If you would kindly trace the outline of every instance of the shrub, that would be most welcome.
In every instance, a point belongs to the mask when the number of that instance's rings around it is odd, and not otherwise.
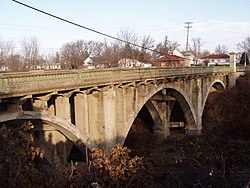
[[[102,173],[107,179],[111,179],[112,181],[117,182],[123,180],[128,180],[129,178],[133,178],[133,177],[139,169],[143,168],[142,159],[141,157],[136,156],[132,159],[129,155],[131,151],[127,147],[123,147],[119,144],[116,144],[112,149],[110,154],[100,149],[94,148],[92,152],[92,165],[94,168],[98,173]]]
[[[38,158],[43,158],[44,153],[37,147],[32,146],[33,138],[29,131],[33,128],[32,124],[28,122],[14,129],[10,129],[3,125],[0,129],[0,183],[2,187],[31,187],[35,183],[39,186],[42,182],[42,178],[40,172],[36,169],[35,164],[35,160]]]
[[[232,138],[242,138],[249,139],[250,129],[249,123],[250,121],[250,117],[248,114],[250,110],[250,101],[249,103],[250,95],[250,73],[246,73],[244,76],[241,76],[237,79],[236,86],[223,92],[217,93],[212,95],[212,100],[207,102],[204,112],[203,120],[204,124],[204,129],[210,133],[219,135],[223,137]]]

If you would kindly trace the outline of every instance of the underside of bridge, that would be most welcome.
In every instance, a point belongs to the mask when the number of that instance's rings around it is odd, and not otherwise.
[[[39,147],[43,151],[45,155],[45,159],[41,161],[44,164],[51,165],[57,168],[65,166],[68,163],[72,161],[82,162],[86,162],[86,157],[90,151],[83,142],[80,142],[73,130],[71,133],[69,129],[62,128],[63,123],[67,128],[67,122],[55,120],[53,121],[42,114],[39,114],[39,112],[25,111],[19,111],[6,114],[2,113],[0,117],[1,120],[0,127],[4,126],[13,131],[17,129],[17,127],[21,127],[27,123],[31,123],[34,127],[29,131],[25,133],[29,134],[34,140],[32,144],[35,147]],[[2,105],[2,111],[6,108]],[[57,119],[56,117],[51,119]]]
[[[13,130],[27,123],[32,123],[34,127],[28,134],[34,139],[33,143],[33,147],[38,147],[45,153],[45,158],[41,162],[44,164],[51,165],[57,168],[63,167],[72,161],[77,162],[86,162],[86,156],[90,151],[83,145],[79,146],[78,144],[73,142],[69,139],[63,134],[61,132],[54,128],[54,126],[40,120],[11,120],[0,124],[0,126],[5,126],[10,129]]]
[[[176,90],[171,88],[167,88],[159,91],[150,98],[141,109],[136,117],[125,141],[124,145],[129,147],[139,149],[137,148],[146,147],[152,143],[157,140],[162,140],[166,138],[170,134],[181,133],[185,133],[185,128],[189,125],[194,123],[194,119],[192,113],[188,104],[183,95]]]
[[[138,114],[132,125],[124,143],[124,146],[126,146],[131,149],[133,153],[135,151],[140,152],[141,149],[144,149],[152,144],[153,144],[154,140],[153,130],[154,124],[154,122],[147,107],[144,105]]]

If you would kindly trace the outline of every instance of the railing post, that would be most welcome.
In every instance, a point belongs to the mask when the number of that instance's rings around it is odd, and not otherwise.
[[[230,69],[232,72],[236,72],[236,53],[232,52],[230,54],[229,52],[230,60]]]
[[[230,58],[230,69],[231,73],[229,75],[228,86],[229,88],[235,86],[236,81],[235,76],[236,71],[237,73],[236,64],[236,53],[232,52],[230,54],[229,52]]]

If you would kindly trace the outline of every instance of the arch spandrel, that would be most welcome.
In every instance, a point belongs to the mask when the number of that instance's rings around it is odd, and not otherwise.
[[[207,89],[205,91],[204,89],[203,97],[204,101],[203,99],[202,110],[202,115],[204,110],[204,109],[209,93],[213,90],[224,90],[226,89],[226,85],[222,80],[216,79],[217,80],[213,80],[210,84],[209,82],[209,86],[205,88]],[[212,89],[213,88],[215,89]]]
[[[147,92],[145,95],[145,92],[141,92],[137,94],[139,100],[135,102],[137,105],[133,113],[134,114],[129,117],[125,127],[124,128],[121,136],[124,140],[119,142],[124,143],[125,140],[134,121],[140,111],[144,105],[148,106],[149,105],[148,101],[154,97],[157,93],[165,90],[167,91],[171,91],[171,96],[175,98],[179,101],[183,109],[184,110],[189,111],[185,113],[185,117],[187,120],[187,125],[191,125],[195,124],[194,113],[194,109],[191,104],[187,94],[182,90],[178,87],[178,88],[173,86],[175,85],[171,83],[169,84],[163,84],[155,86],[150,87],[152,88],[147,88]],[[164,94],[169,96],[169,93]],[[134,91],[138,91],[140,89],[138,89]],[[151,112],[152,114],[152,109]]]
[[[40,120],[52,126],[71,141],[71,142],[79,144],[88,144],[88,146],[92,146],[91,145],[88,141],[88,136],[86,135],[80,135],[80,131],[74,125],[63,119],[55,116],[48,115],[48,113],[46,112],[26,111],[18,111],[16,112],[10,112],[1,114],[0,117],[1,123],[13,120]]]

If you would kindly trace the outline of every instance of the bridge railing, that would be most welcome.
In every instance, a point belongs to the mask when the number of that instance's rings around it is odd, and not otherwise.
[[[243,72],[250,71],[250,66],[249,65],[247,66],[241,65],[237,65],[236,68],[237,72]]]
[[[0,98],[10,97],[24,95],[32,93],[40,93],[45,92],[65,90],[96,86],[97,85],[104,85],[127,82],[144,80],[147,79],[152,79],[164,77],[177,77],[189,75],[200,74],[207,74],[223,72],[230,72],[230,68],[227,66],[223,67],[221,66],[213,67],[200,67],[166,68],[158,68],[154,67],[148,68],[131,68],[127,69],[121,68],[103,69],[81,70],[70,70],[48,71],[34,71],[26,72],[8,73],[4,73],[0,74]]]

